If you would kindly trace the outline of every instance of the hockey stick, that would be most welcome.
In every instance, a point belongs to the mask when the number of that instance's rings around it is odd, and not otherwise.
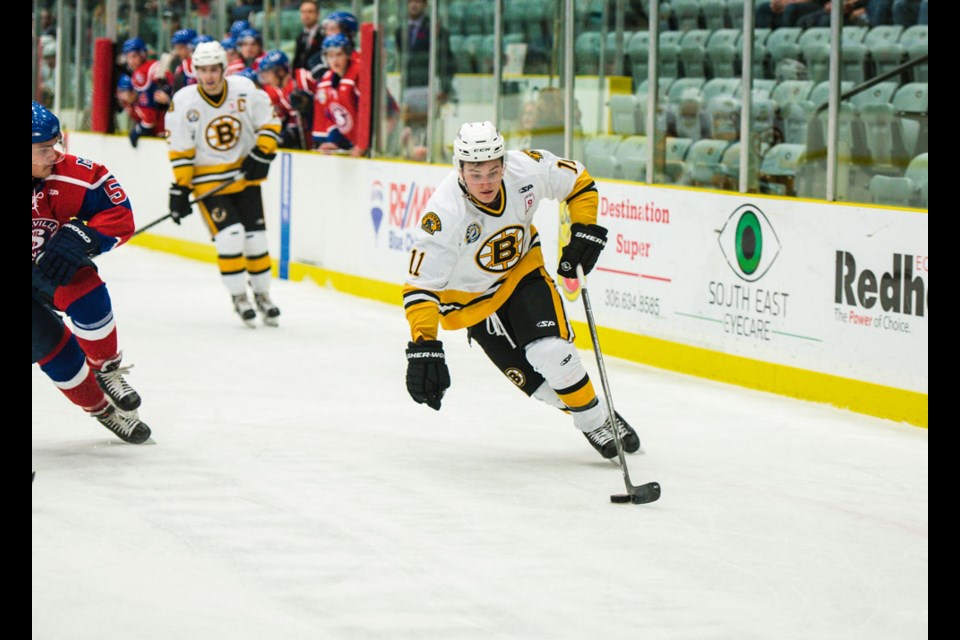
[[[210,191],[200,196],[189,202],[191,206],[201,201],[206,198],[215,194],[234,183],[245,178],[244,172],[240,172],[233,177],[223,182],[218,185]],[[161,217],[135,231],[132,236],[136,236],[153,227],[167,219],[172,217],[173,213],[169,213]]]
[[[650,482],[640,486],[636,486],[631,483],[623,451],[623,443],[616,424],[616,415],[613,404],[601,351],[595,323],[589,298],[586,280],[582,266],[577,264],[577,273],[580,284],[582,297],[595,355],[607,406],[609,417],[626,488],[627,494],[615,494],[610,496],[611,502],[641,504],[652,502],[659,499],[661,491],[659,482]]]

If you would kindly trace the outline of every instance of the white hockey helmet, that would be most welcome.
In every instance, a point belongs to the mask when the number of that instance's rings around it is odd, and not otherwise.
[[[460,128],[453,144],[453,159],[455,168],[460,171],[463,162],[483,162],[504,157],[505,151],[505,143],[504,139],[492,122],[488,121],[464,123]]]
[[[226,53],[222,45],[216,41],[210,42],[202,42],[197,45],[192,55],[192,63],[194,67],[206,66],[220,64],[225,69],[228,63]]]

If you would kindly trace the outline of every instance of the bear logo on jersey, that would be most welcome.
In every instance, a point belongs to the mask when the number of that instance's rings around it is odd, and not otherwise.
[[[186,115],[186,121],[193,123],[199,121],[200,117],[199,111],[195,109],[190,109]]]
[[[487,239],[476,253],[476,262],[483,270],[491,272],[504,272],[515,266],[521,257],[524,238],[524,230],[522,226],[517,225],[504,228]]]
[[[214,119],[208,124],[205,137],[207,142],[210,147],[218,151],[226,151],[238,145],[240,141],[240,134],[242,126],[239,120],[232,116],[224,115]]]
[[[440,220],[436,213],[432,212],[428,212],[423,215],[421,222],[421,229],[431,235],[442,229],[442,225]]]

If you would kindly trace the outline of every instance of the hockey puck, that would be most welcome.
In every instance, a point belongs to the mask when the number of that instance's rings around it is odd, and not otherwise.
[[[627,494],[620,494],[616,495],[611,495],[610,498],[611,503],[627,503],[631,502],[631,496]]]

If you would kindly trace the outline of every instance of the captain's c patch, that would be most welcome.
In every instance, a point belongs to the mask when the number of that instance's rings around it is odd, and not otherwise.
[[[442,229],[441,221],[435,212],[428,212],[423,215],[421,222],[421,229],[431,235]]]

